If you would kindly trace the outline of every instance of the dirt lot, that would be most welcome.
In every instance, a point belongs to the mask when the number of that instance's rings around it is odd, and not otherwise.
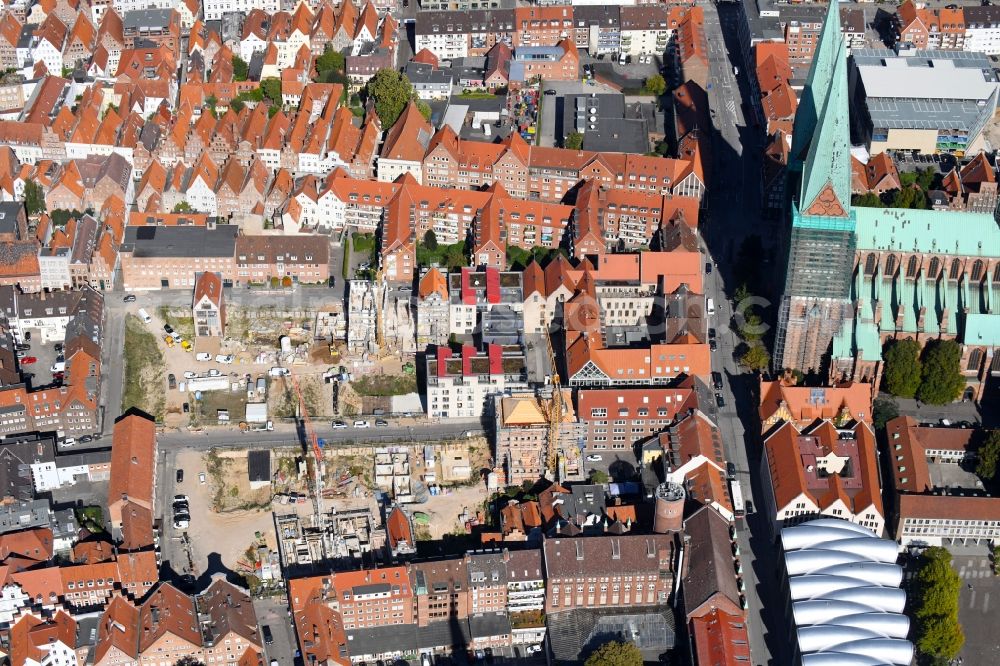
[[[478,511],[482,509],[487,496],[485,484],[478,484],[474,486],[451,489],[450,494],[431,496],[426,503],[411,505],[407,508],[413,511],[427,514],[430,523],[424,528],[418,525],[418,539],[422,537],[426,539],[441,539],[445,534],[465,533],[464,525],[460,522],[459,515],[466,511],[472,517]]]
[[[273,325],[267,319],[260,320],[253,331],[245,331],[246,318],[234,313],[231,326],[226,332],[236,334],[242,340],[248,337],[254,341],[251,345],[233,340],[194,339],[194,351],[185,351],[179,344],[167,345],[163,325],[168,324],[188,341],[193,329],[192,319],[163,308],[148,312],[153,320],[144,327],[155,337],[157,348],[163,357],[162,385],[166,403],[162,406],[166,427],[194,427],[218,425],[217,409],[229,409],[231,425],[236,426],[245,416],[246,392],[245,376],[250,374],[252,382],[263,375],[268,382],[268,400],[272,410],[281,403],[270,395],[277,383],[267,376],[267,370],[277,365],[275,353],[281,327],[280,322],[274,322],[274,334],[269,337],[259,329]],[[321,346],[311,350],[318,352],[307,355],[308,363],[295,363],[290,366],[305,392],[313,391],[306,398],[313,416],[325,417],[331,413],[332,387],[322,382],[321,375],[330,368],[328,347]],[[204,392],[202,405],[197,405],[192,391],[179,391],[186,370],[206,375],[213,368],[241,385],[237,391],[220,391]],[[215,354],[232,354],[235,358],[232,364],[221,364],[214,361]],[[207,352],[213,355],[212,361],[196,361],[197,352]],[[168,375],[174,374],[178,389],[169,390]],[[183,403],[189,403],[189,414],[183,411]]]

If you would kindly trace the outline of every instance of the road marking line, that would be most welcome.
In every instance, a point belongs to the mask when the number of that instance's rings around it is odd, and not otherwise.
[[[983,603],[983,613],[987,613],[988,612],[989,604],[990,592],[986,592],[984,596]]]
[[[976,591],[972,591],[970,599],[969,606],[970,610],[975,608],[975,604],[976,596],[977,595]]]

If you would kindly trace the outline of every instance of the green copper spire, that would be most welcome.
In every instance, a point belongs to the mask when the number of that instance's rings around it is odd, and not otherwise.
[[[830,0],[826,18],[816,47],[805,87],[799,102],[793,128],[793,142],[791,156],[792,167],[798,167],[805,158],[805,152],[809,146],[834,78],[834,69],[837,61],[845,59],[845,50],[840,21],[839,4],[838,0]]]
[[[806,214],[845,217],[849,214],[851,191],[849,113],[848,102],[846,61],[841,40],[837,58],[833,62],[831,81],[825,97],[825,103],[819,110],[819,115],[802,173],[802,179],[798,203],[800,211]]]

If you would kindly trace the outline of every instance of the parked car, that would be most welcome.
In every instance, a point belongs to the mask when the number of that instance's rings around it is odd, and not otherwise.
[[[344,421],[340,420],[335,420],[332,424],[332,428],[337,429],[342,429],[347,427],[347,425]]]
[[[76,440],[73,438],[66,438],[63,443],[63,446],[68,447],[70,447],[76,444]]]
[[[713,265],[711,262],[707,262],[705,266],[705,273],[707,274],[711,274],[713,269]]]
[[[273,642],[273,635],[269,626],[267,625],[261,625],[262,635],[264,639],[266,645],[271,645]]]
[[[192,379],[196,377],[197,377],[197,373],[193,371],[185,371],[182,376],[186,379]]]
[[[215,360],[217,363],[224,364],[233,364],[235,356],[231,355],[226,355],[220,354],[215,356]]]
[[[172,373],[168,375],[168,389],[175,390],[177,385],[176,376]]]
[[[199,484],[205,484],[206,482],[206,475],[204,472],[200,472],[198,476],[199,482]]]
[[[188,402],[184,402],[182,408],[183,413],[189,413],[190,411],[190,407]]]
[[[178,503],[185,503],[185,504],[189,502],[189,497],[184,494],[178,494],[174,496],[173,502]],[[179,470],[177,471],[183,472],[183,470]]]
[[[587,456],[586,457],[586,461],[591,462],[598,462],[603,460],[603,459],[602,455],[598,454],[591,454]]]
[[[722,394],[717,392],[715,396],[716,403],[719,408],[725,407],[725,402],[724,398]]]
[[[181,340],[181,346],[184,350],[189,352],[193,350],[193,348],[190,342],[186,340]]]
[[[163,328],[164,332],[168,334],[172,334],[175,330],[168,324],[164,324]]]
[[[181,335],[175,331],[174,332],[170,334],[173,339],[176,343],[180,343],[184,341]]]
[[[708,331],[708,335],[709,339],[716,339],[716,329],[714,328],[709,328]]]
[[[212,361],[212,355],[207,352],[198,352],[195,357],[197,361],[203,362]]]
[[[217,369],[212,368],[208,372],[208,376],[211,377],[217,377],[221,376],[221,372]]]
[[[554,89],[546,89],[544,92],[545,95],[554,95],[558,92]]]
[[[727,474],[727,478],[732,480],[736,478],[736,468],[733,462],[726,462]]]
[[[176,483],[182,483],[184,478],[184,473],[183,469],[177,469],[176,472]],[[180,497],[184,497],[186,501],[186,496],[177,496]]]
[[[710,339],[709,342],[710,351],[714,352],[717,351],[718,347],[717,341],[714,339]]]
[[[721,391],[723,387],[723,380],[722,376],[720,372],[712,372],[712,378],[713,386],[717,391]]]
[[[187,529],[190,524],[190,514],[179,514],[174,517],[173,525],[175,529]]]
[[[133,294],[126,294],[123,299],[123,302],[128,303],[135,302],[137,297]]]
[[[16,344],[15,346],[15,350],[18,351],[29,351],[32,347],[28,344]]]
[[[353,427],[358,428],[369,428],[370,426],[369,422],[365,420],[355,420],[353,423]]]
[[[269,375],[273,377],[287,376],[291,374],[289,368],[279,367],[272,367],[269,371]]]
[[[380,419],[376,419],[375,424],[376,427],[387,427],[389,424],[386,420]]]
[[[175,343],[173,339],[170,335],[164,335],[163,338],[164,342],[169,348],[173,347]]]
[[[21,365],[29,365],[33,364],[37,362],[37,357],[31,356],[26,356],[21,359]]]

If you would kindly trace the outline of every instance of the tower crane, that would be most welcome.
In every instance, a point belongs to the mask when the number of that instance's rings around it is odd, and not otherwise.
[[[294,388],[298,401],[297,409],[299,418],[301,422],[305,438],[305,448],[312,453],[314,460],[313,472],[314,510],[315,516],[314,520],[315,526],[321,529],[321,534],[325,534],[324,516],[322,504],[323,486],[323,479],[325,472],[325,463],[322,449],[319,445],[319,441],[313,428],[306,403],[297,379],[293,374],[287,374],[284,379]]]

